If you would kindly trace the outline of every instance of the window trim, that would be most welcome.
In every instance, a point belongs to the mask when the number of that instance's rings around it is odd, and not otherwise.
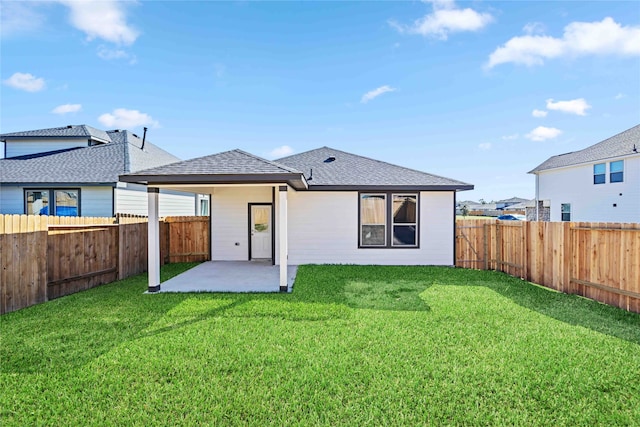
[[[421,224],[420,205],[421,191],[401,191],[358,191],[358,212],[357,210],[358,226],[357,230],[358,236],[358,249],[414,249],[420,249],[420,236]],[[385,221],[385,245],[362,245],[362,230],[361,203],[363,195],[384,195],[386,200]],[[393,220],[393,195],[409,195],[416,196],[416,245],[393,245],[393,226],[396,224]],[[413,223],[409,223],[411,226]]]
[[[561,222],[571,222],[571,213],[572,215],[571,203],[562,203],[560,204]],[[569,219],[564,220],[563,216],[565,213],[569,215]],[[568,212],[563,212],[563,206],[568,206]]]
[[[606,184],[607,168],[606,163],[598,163],[593,165],[593,184],[596,185]],[[604,167],[604,172],[600,174],[596,174],[596,167],[601,165]],[[601,182],[596,182],[596,177],[601,177],[599,176],[603,177],[603,181]]]
[[[620,159],[622,160],[610,161],[609,164],[609,182],[613,184],[618,183],[623,183],[624,181],[624,159]],[[619,161],[622,165],[622,169],[621,170],[616,172],[612,172],[611,169],[611,165],[614,163],[618,163]],[[621,174],[621,180],[618,180],[614,181],[613,178],[613,173],[617,174]]]
[[[48,216],[59,216],[51,213],[57,211],[55,196],[55,191],[76,191],[78,195],[77,217],[82,217],[81,208],[81,196],[81,188],[67,187],[31,187],[27,188],[23,188],[23,202],[24,213],[28,215],[28,208],[27,191],[35,191],[48,192],[49,204],[48,203],[49,211]]]
[[[419,220],[418,193],[392,193],[390,203],[391,210],[391,214],[389,219],[391,228],[390,233],[391,238],[390,241],[391,246],[397,248],[413,248],[418,246],[419,226]],[[396,223],[393,214],[393,198],[396,196],[414,196],[415,194],[416,200],[416,219],[415,223]],[[397,225],[401,225],[410,226],[415,224],[416,244],[412,245],[408,245],[394,244],[393,234],[394,232],[394,227]]]
[[[364,192],[358,194],[358,244],[359,248],[386,248],[388,245],[388,226],[389,218],[388,220],[389,212],[388,206],[389,200],[389,195],[385,192]],[[366,225],[362,223],[362,196],[383,196],[385,204],[384,209],[385,216],[384,217],[384,224],[365,224],[368,225],[382,225],[385,227],[384,236],[384,243],[381,245],[364,245],[362,242],[362,230],[364,225]]]

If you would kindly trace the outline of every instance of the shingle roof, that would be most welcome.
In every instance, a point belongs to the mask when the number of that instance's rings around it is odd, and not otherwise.
[[[117,137],[111,138],[112,132],[105,133],[111,142],[89,147],[69,149],[5,159],[0,159],[0,183],[116,183],[120,174],[179,161],[175,156],[146,141],[143,152],[140,148],[142,140],[135,137],[129,131],[122,131]]]
[[[376,187],[406,187],[442,189],[472,189],[473,185],[447,178],[403,167],[327,147],[317,149],[279,159],[277,163],[281,164],[303,171],[311,189],[317,189],[341,187],[361,188]]]
[[[636,155],[640,154],[640,124],[625,131],[579,151],[553,156],[529,172],[534,173],[545,170],[593,162],[606,159],[630,155]],[[637,152],[633,151],[635,145]]]
[[[306,189],[307,185],[301,172],[289,167],[259,157],[241,150],[237,149],[216,154],[188,160],[164,166],[147,169],[134,173],[121,175],[120,180],[126,182],[134,182],[150,184],[201,184],[258,183],[287,183],[297,189]]]
[[[129,176],[138,176],[199,175],[248,175],[271,174],[300,174],[301,172],[295,169],[256,156],[238,149],[234,149],[229,151],[183,161],[168,165],[150,169],[142,170],[136,173],[129,174]]]
[[[0,136],[0,140],[4,141],[7,138],[22,138],[43,137],[52,138],[75,137],[85,137],[95,139],[106,143],[112,141],[106,132],[87,125],[68,125],[70,126],[16,132],[1,134]]]

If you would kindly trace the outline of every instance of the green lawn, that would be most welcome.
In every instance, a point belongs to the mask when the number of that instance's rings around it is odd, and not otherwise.
[[[499,273],[435,267],[302,266],[292,294],[252,295],[224,294],[172,294],[144,295],[146,275],[139,276],[1,316],[0,423],[3,427],[41,425],[68,426],[95,425],[151,426],[156,425],[494,425],[640,425],[640,316],[573,296],[559,294]],[[163,267],[163,280],[192,266],[177,264]]]

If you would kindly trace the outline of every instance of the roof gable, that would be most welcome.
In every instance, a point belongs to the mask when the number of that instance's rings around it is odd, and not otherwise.
[[[639,155],[640,153],[640,124],[584,149],[577,151],[553,156],[529,172],[534,173],[546,170],[576,165],[586,163],[590,163],[617,157]]]
[[[443,190],[472,189],[473,185],[447,178],[369,158],[326,147],[322,147],[317,149],[286,157],[277,160],[278,163],[303,171],[311,189],[320,190],[324,189],[389,188],[402,188]]]

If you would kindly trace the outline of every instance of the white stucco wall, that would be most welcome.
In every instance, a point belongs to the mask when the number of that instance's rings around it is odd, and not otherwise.
[[[296,191],[288,189],[288,213],[289,265],[313,263],[404,265],[453,265],[453,192],[420,192],[420,222],[419,226],[420,248],[368,249],[358,249],[358,192],[334,192]],[[248,260],[248,203],[270,203],[272,199],[272,187],[218,187],[213,191],[212,205],[212,250],[213,260]],[[276,264],[278,260],[279,243],[277,223],[279,206],[276,193],[276,225],[273,229],[276,234]]]
[[[80,147],[88,147],[88,137],[86,138],[62,138],[58,139],[54,138],[42,139],[30,139],[10,140],[5,143],[6,147],[6,158],[45,152]]]
[[[358,192],[301,192],[289,191],[289,263],[294,264],[319,263],[401,265],[453,265],[453,192],[420,192],[419,220],[420,248],[396,248],[390,249],[358,248]]]
[[[270,203],[272,199],[272,187],[216,187],[213,191],[211,204],[212,226],[212,260],[236,261],[248,259],[249,232],[248,203]]]
[[[640,222],[640,156],[624,158],[624,183],[609,183],[609,162],[617,159],[606,160],[607,166],[606,183],[597,185],[593,184],[593,165],[600,162],[546,171],[539,173],[539,200],[550,200],[550,207],[551,221],[561,221],[561,204],[567,203],[571,204],[571,220],[589,222]]]

